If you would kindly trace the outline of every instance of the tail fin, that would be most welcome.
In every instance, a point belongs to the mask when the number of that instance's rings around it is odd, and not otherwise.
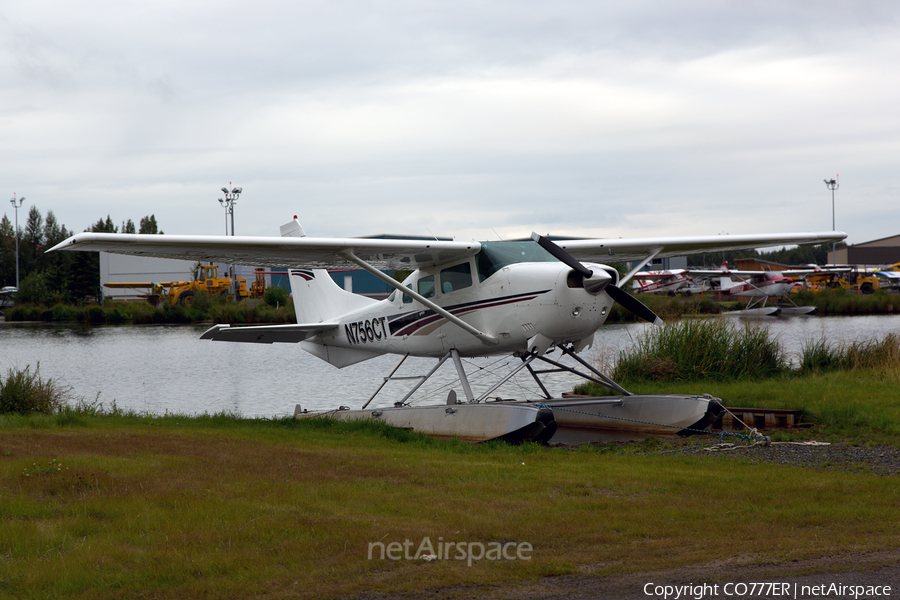
[[[326,270],[293,269],[289,271],[289,276],[296,316],[298,324],[311,324],[331,321],[341,315],[377,302],[376,300],[348,292],[339,287],[332,279]]]
[[[299,222],[295,214],[293,220],[281,226],[280,227],[280,232],[282,237],[306,237],[305,232]]]

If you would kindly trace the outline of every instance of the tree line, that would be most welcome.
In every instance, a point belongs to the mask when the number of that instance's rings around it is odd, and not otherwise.
[[[59,222],[52,210],[48,211],[45,218],[34,204],[29,210],[23,226],[19,225],[18,236],[19,292],[16,302],[51,305],[60,302],[80,304],[97,301],[100,297],[100,281],[99,252],[57,252],[46,254],[46,250],[63,241],[75,233]],[[4,214],[0,222],[0,287],[16,286],[16,230],[8,215]],[[163,234],[153,214],[140,218],[138,226],[130,219],[122,222],[121,233]],[[101,218],[84,231],[118,233],[120,229],[107,214],[106,219]]]

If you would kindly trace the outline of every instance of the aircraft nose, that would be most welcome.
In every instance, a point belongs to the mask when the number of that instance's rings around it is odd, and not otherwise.
[[[583,288],[589,293],[593,295],[597,295],[603,291],[613,279],[608,272],[602,269],[593,268],[592,271],[591,276],[583,279]]]

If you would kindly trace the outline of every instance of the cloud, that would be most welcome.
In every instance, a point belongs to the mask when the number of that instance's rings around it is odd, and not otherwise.
[[[683,3],[509,2],[312,2],[72,3],[41,1],[8,5],[0,12],[0,75],[10,84],[0,91],[0,171],[8,183],[77,231],[109,213],[115,222],[153,212],[168,233],[218,233],[223,229],[217,190],[229,180],[245,189],[235,214],[238,233],[270,235],[295,213],[313,235],[354,235],[391,231],[486,238],[526,235],[531,231],[608,236],[830,229],[830,197],[821,179],[842,173],[837,222],[858,241],[891,235],[897,195],[892,179],[898,159],[898,10],[892,3]]]

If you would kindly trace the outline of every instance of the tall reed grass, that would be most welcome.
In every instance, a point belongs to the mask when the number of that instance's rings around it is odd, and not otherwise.
[[[867,371],[880,374],[900,374],[900,334],[890,333],[880,340],[856,341],[832,344],[823,339],[807,341],[803,343],[798,369],[800,374],[816,374],[834,371]]]
[[[40,363],[32,372],[30,365],[22,369],[9,369],[5,378],[0,377],[0,414],[27,414],[34,413],[55,414],[71,399],[71,389],[61,385],[52,378],[44,380],[40,374]]]
[[[766,329],[750,324],[740,326],[717,319],[711,320],[688,319],[671,323],[661,328],[655,328],[639,339],[633,348],[620,352],[612,377],[621,382],[648,381],[721,381],[739,379],[772,377],[789,371],[789,364],[782,346],[778,340],[772,338]]]

